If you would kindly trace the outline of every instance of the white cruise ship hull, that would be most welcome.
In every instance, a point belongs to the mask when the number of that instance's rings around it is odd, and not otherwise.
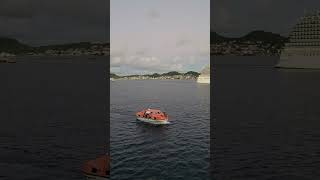
[[[197,83],[206,84],[210,84],[210,77],[199,76],[197,80]]]
[[[275,66],[278,68],[293,68],[310,69],[320,69],[320,56],[288,56],[286,57],[281,57],[279,63]]]
[[[137,120],[148,123],[155,124],[170,124],[170,122],[168,121],[162,121],[150,119],[147,118],[137,117]]]

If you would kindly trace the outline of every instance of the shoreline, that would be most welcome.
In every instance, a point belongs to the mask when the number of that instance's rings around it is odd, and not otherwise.
[[[136,81],[151,80],[174,80],[189,81],[195,81],[196,83],[197,79],[115,79],[113,80],[109,80],[112,81],[119,81],[120,80],[121,81],[126,80],[124,81],[129,80]]]

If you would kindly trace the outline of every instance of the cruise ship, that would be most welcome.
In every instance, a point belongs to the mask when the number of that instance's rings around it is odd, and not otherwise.
[[[197,82],[200,83],[206,84],[210,84],[210,64],[204,68],[200,73],[199,77],[197,78]]]
[[[299,22],[295,26],[292,31],[289,35],[289,42],[285,44],[285,46],[281,53],[279,62],[275,67],[284,68],[303,68],[320,69],[320,11],[309,13],[304,16],[305,17],[300,18]]]

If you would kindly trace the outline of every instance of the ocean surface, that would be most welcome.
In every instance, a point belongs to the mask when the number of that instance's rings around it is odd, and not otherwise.
[[[287,180],[320,179],[320,173],[320,82],[320,70],[279,69],[273,68],[278,59],[274,57],[212,57],[211,61],[214,68],[213,88],[213,125],[211,131],[212,138],[211,143],[211,151],[213,172],[212,173],[213,179],[233,179],[258,180],[271,179]]]
[[[131,180],[169,180],[181,179],[202,180],[209,179],[209,175],[210,121],[210,86],[197,84],[195,81],[171,80],[120,80],[111,82],[110,132],[111,130],[111,178],[118,180],[130,179]],[[168,113],[171,124],[167,125],[153,125],[142,122],[136,120],[135,113],[147,107],[158,108]]]
[[[108,130],[107,126],[106,109],[108,105],[107,98],[107,82],[105,78],[105,74],[107,63],[105,57],[94,58],[78,57],[18,57],[16,64],[0,64],[0,117],[1,121],[0,130],[0,180],[11,180],[19,179],[30,180],[43,179],[50,180],[60,180],[84,179],[80,169],[84,161],[93,159],[107,151],[106,135]]]

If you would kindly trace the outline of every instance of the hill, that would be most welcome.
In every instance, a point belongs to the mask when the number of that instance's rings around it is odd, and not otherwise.
[[[8,53],[16,55],[48,55],[52,56],[57,55],[107,55],[109,54],[110,44],[108,43],[98,43],[84,42],[64,44],[51,45],[35,47],[30,46],[22,43],[15,39],[10,38],[0,37],[0,53]]]
[[[0,37],[0,52],[4,52],[8,53],[17,54],[25,53],[33,49],[29,46],[21,43],[15,39]]]
[[[117,75],[114,73],[110,73],[110,77],[112,78],[119,79],[187,79],[196,79],[200,74],[200,73],[192,71],[190,71],[186,73],[182,73],[175,71],[171,71],[169,72],[160,74],[156,73],[151,74],[139,75],[131,75],[121,76]]]
[[[240,38],[240,40],[245,41],[259,41],[271,43],[284,43],[289,39],[285,37],[284,37],[279,34],[271,33],[273,32],[257,31],[253,31],[244,36]]]
[[[215,32],[211,32],[210,42],[211,44],[215,43],[231,41],[235,41],[239,42],[250,41],[256,42],[260,41],[266,43],[270,43],[275,44],[280,43],[282,44],[289,40],[288,39],[288,38],[275,33],[258,30],[259,31],[253,31],[241,37],[235,38],[226,37],[222,36]]]

